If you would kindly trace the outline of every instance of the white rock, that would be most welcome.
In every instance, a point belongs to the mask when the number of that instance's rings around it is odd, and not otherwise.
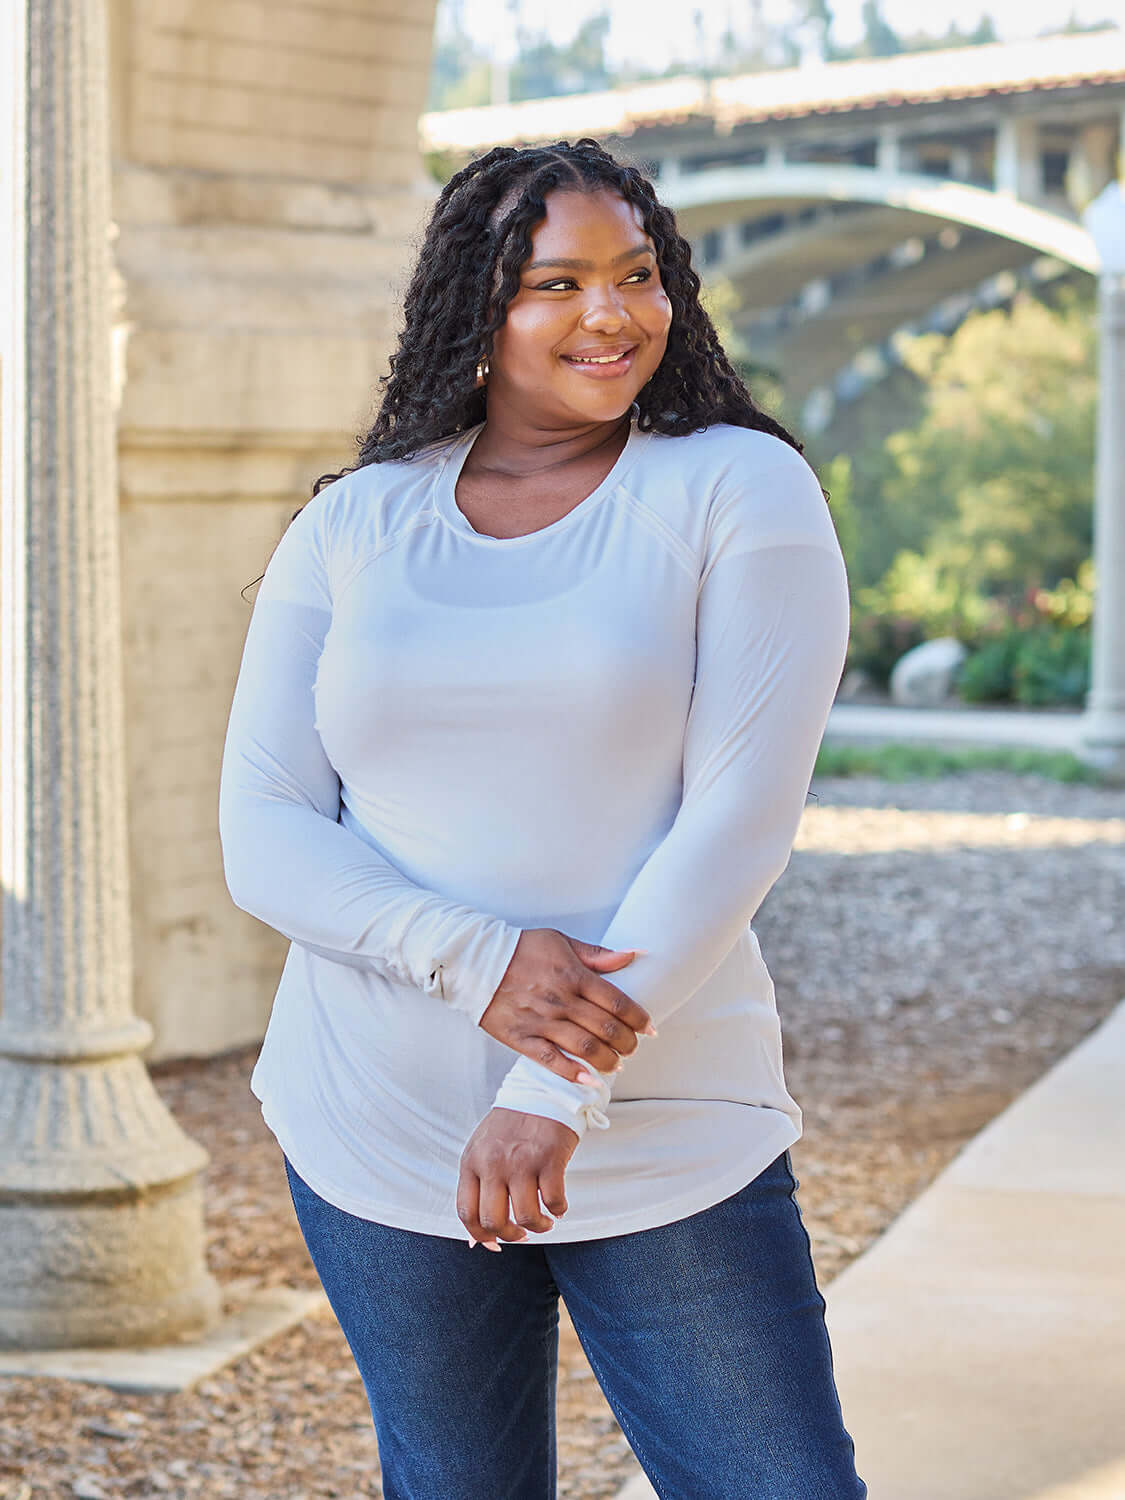
[[[71,1482],[71,1492],[76,1500],[110,1500],[107,1492],[100,1484],[98,1477],[91,1475],[80,1475]]]
[[[937,707],[952,695],[955,676],[968,654],[966,647],[955,638],[947,637],[927,641],[907,652],[896,662],[890,677],[891,700],[899,704],[918,707]]]

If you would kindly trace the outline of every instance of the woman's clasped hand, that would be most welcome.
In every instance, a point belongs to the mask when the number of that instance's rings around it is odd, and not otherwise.
[[[604,1073],[615,1072],[638,1045],[638,1035],[656,1035],[647,1011],[600,974],[625,968],[641,950],[613,950],[571,938],[553,928],[524,930],[507,969],[479,1023],[489,1035],[571,1081],[586,1085],[598,1082],[586,1065]],[[565,1168],[578,1143],[578,1133],[556,1120],[496,1107],[479,1124],[461,1156],[456,1210],[471,1239],[498,1251],[498,1240],[517,1241],[527,1238],[527,1231],[544,1232],[566,1211]]]
[[[636,1048],[638,1034],[654,1033],[648,1013],[619,988],[600,975],[627,967],[640,950],[613,950],[571,938],[554,928],[524,929],[500,984],[478,1023],[489,1035],[567,1079],[579,1083],[597,1083],[584,1064],[604,1073],[615,1071]],[[576,1054],[585,1062],[577,1062],[565,1053]]]

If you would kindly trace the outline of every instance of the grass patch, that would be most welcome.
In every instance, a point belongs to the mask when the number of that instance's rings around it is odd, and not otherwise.
[[[869,745],[842,744],[833,742],[821,744],[814,774],[820,776],[873,776],[892,781],[992,770],[1018,774],[1036,774],[1061,782],[1098,783],[1101,779],[1099,771],[1068,752],[1008,747],[973,747],[946,749],[928,744],[895,742]]]

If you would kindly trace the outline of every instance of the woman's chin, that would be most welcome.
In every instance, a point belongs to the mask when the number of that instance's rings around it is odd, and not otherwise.
[[[629,413],[637,396],[632,391],[620,391],[613,392],[607,391],[595,398],[579,401],[571,397],[565,404],[568,410],[588,421],[595,422],[608,422],[622,419]]]

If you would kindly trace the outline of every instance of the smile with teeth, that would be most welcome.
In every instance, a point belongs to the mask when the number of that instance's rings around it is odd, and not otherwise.
[[[624,367],[630,364],[635,351],[635,346],[628,349],[612,354],[589,356],[576,356],[566,355],[562,356],[566,362],[571,363],[578,367],[592,368],[607,367]]]

